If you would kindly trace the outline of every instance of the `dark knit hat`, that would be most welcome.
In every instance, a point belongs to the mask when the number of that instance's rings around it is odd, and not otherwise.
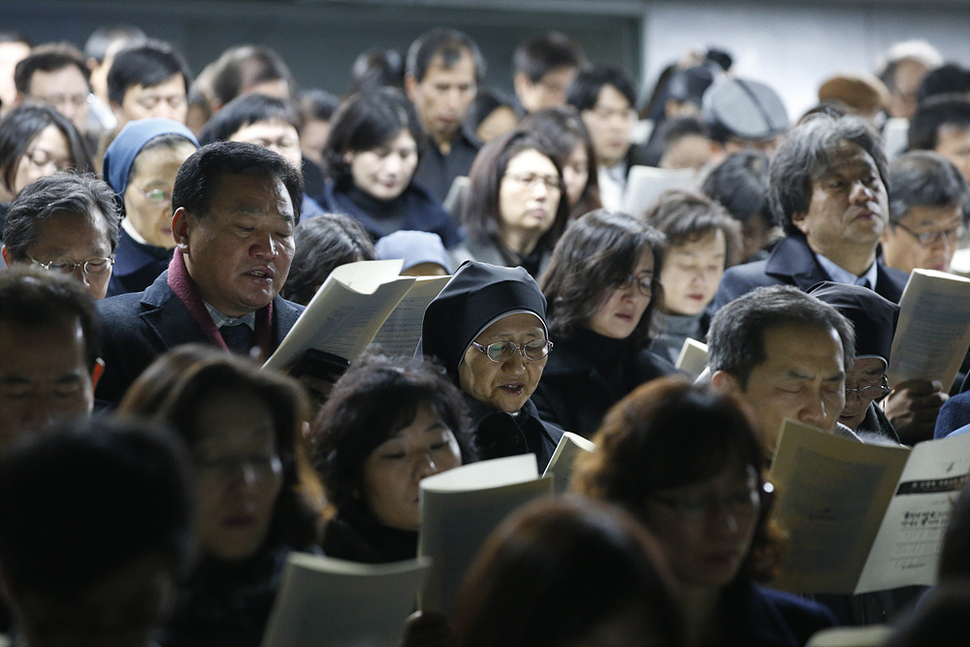
[[[425,310],[420,348],[424,355],[438,360],[446,369],[453,380],[458,384],[458,368],[467,349],[484,328],[502,315],[518,311],[533,312],[545,323],[546,301],[534,278],[522,267],[508,268],[467,260]]]
[[[816,284],[809,290],[809,294],[834,307],[854,325],[856,341],[856,356],[877,356],[883,358],[888,365],[899,307],[870,289],[861,286],[841,284],[827,281]]]

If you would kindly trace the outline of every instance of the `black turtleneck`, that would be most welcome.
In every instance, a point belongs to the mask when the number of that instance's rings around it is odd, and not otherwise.
[[[381,229],[381,235],[386,235],[399,230],[409,207],[404,192],[392,200],[380,200],[353,185],[346,190],[345,194],[358,209],[372,218],[376,226]]]
[[[325,526],[322,545],[324,553],[330,557],[365,563],[386,563],[414,559],[417,555],[418,532],[392,528],[378,522],[368,510],[361,509],[363,504],[357,505],[350,504],[343,507]]]

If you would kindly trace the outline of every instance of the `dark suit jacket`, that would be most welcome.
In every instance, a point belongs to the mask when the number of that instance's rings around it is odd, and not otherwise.
[[[111,276],[107,293],[108,297],[135,292],[140,292],[148,288],[162,272],[166,270],[171,259],[172,251],[140,243],[134,240],[126,231],[122,229],[116,251],[116,260]]]
[[[779,242],[766,260],[734,266],[726,271],[721,281],[713,303],[715,310],[758,287],[783,284],[795,286],[805,292],[818,282],[832,280],[819,263],[804,238],[791,236]],[[882,261],[877,259],[877,278],[875,292],[894,303],[898,303],[908,278],[905,272],[884,266]]]
[[[189,343],[213,343],[183,303],[174,293],[167,283],[168,271],[161,274],[144,292],[121,295],[99,301],[97,307],[105,332],[102,354],[106,367],[96,389],[96,398],[103,405],[113,406],[118,403],[131,383],[160,355],[177,346]],[[278,346],[297,320],[304,308],[276,296],[273,302],[274,321],[272,321],[274,346]]]

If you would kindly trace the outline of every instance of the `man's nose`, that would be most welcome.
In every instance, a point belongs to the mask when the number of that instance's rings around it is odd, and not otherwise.
[[[827,425],[828,410],[823,398],[818,394],[811,394],[802,401],[800,409],[798,413],[798,420],[811,425],[825,429]]]

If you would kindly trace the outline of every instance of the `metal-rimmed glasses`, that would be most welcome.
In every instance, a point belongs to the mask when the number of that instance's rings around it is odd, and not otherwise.
[[[136,187],[144,196],[148,201],[157,204],[162,204],[171,202],[172,196],[172,192],[157,188],[146,191],[136,186]]]
[[[112,267],[115,262],[115,257],[97,258],[79,262],[71,261],[58,261],[42,262],[27,256],[31,262],[47,271],[68,274],[73,274],[78,268],[82,269],[83,273],[90,276],[103,275],[110,273]]]
[[[868,400],[874,400],[882,397],[891,392],[888,382],[888,376],[883,374],[881,383],[877,384],[871,384],[863,386],[857,388],[853,388],[846,386],[845,392],[847,400],[855,392],[861,399]]]
[[[926,232],[918,233],[909,228],[901,223],[896,223],[894,226],[901,229],[916,239],[920,246],[927,247],[936,243],[945,238],[949,243],[953,244],[964,236],[965,230],[964,226],[960,225],[943,230],[930,231]]]
[[[511,360],[515,355],[519,351],[527,360],[534,361],[540,360],[547,356],[554,346],[553,342],[540,339],[535,339],[520,345],[508,340],[498,341],[485,345],[472,342],[472,346],[484,354],[493,362],[501,363]]]

